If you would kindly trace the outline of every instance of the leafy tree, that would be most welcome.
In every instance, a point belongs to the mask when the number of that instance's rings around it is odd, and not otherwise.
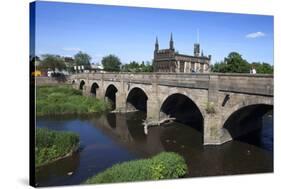
[[[146,65],[143,60],[141,64],[137,63],[139,62],[133,61],[128,64],[123,65],[122,67],[122,71],[127,72],[152,72],[153,70],[153,68],[151,64],[147,60]]]
[[[227,65],[227,72],[238,73],[249,73],[250,69],[250,66],[248,62],[241,57],[243,56],[236,52],[231,52],[225,59],[225,61]]]
[[[144,62],[141,64],[144,65],[143,69],[142,67],[142,72],[153,72],[153,66],[152,65],[148,60],[145,65],[144,64]]]
[[[253,62],[251,65],[252,67],[256,69],[257,73],[266,74],[273,74],[274,68],[273,70],[273,66],[267,63]]]
[[[46,55],[42,55],[43,60],[42,60],[38,66],[39,68],[47,70],[50,69],[54,72],[57,70],[62,71],[60,70],[66,69],[66,66],[64,61],[63,58],[62,58],[58,55],[44,54]]]
[[[223,62],[218,62],[211,66],[212,73],[213,72],[217,72],[224,73],[228,72],[227,65],[226,63],[222,61]]]
[[[244,59],[241,57],[243,56],[236,52],[231,52],[224,60],[223,62],[219,62],[212,66],[211,70],[214,72],[229,73],[249,73],[251,67],[249,63]]]
[[[126,64],[122,65],[122,71],[127,72],[139,72],[140,71],[140,67],[138,63],[139,62],[133,61],[128,64]]]
[[[103,57],[102,61],[102,65],[103,65],[105,71],[120,71],[121,62],[119,58],[117,56],[110,54],[110,55]]]
[[[212,72],[231,73],[249,73],[249,72],[251,68],[255,68],[257,73],[264,74],[273,74],[274,68],[273,70],[273,66],[267,63],[254,62],[250,64],[245,60],[241,57],[243,56],[236,52],[232,52],[223,60],[225,61],[218,62],[211,66],[211,68]]]
[[[86,53],[84,53],[80,51],[74,56],[74,61],[76,65],[82,65],[86,68],[90,68],[90,66],[91,56]]]

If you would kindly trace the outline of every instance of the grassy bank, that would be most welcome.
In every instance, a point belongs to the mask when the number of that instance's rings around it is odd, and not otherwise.
[[[36,115],[46,115],[69,114],[80,114],[96,112],[101,112],[109,110],[110,106],[109,104],[101,100],[99,100],[93,97],[82,96],[81,91],[71,88],[71,86],[36,86]]]
[[[87,184],[100,183],[128,182],[131,181],[155,180],[164,179],[170,179],[183,177],[188,171],[187,166],[183,158],[179,155],[175,153],[171,152],[163,152],[149,159],[144,159],[131,161],[119,164],[114,165],[113,167],[109,168],[93,177],[88,179],[86,182]]]
[[[36,138],[35,159],[35,163],[36,167],[46,164],[61,158],[70,154],[78,148],[79,141],[79,137],[77,134],[69,132],[64,132],[52,131],[47,129],[37,128],[36,131]]]

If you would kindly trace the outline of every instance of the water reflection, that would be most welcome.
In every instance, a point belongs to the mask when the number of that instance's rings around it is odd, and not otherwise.
[[[79,184],[89,177],[111,166],[116,163],[144,157],[149,157],[163,151],[173,151],[183,155],[189,167],[190,174],[186,177],[222,175],[269,172],[273,172],[273,140],[272,117],[266,116],[263,124],[268,126],[262,133],[261,141],[272,148],[264,148],[260,145],[256,143],[249,143],[242,141],[232,141],[220,146],[203,146],[202,138],[202,132],[188,126],[178,123],[170,123],[160,127],[150,127],[147,136],[144,132],[142,122],[146,114],[138,112],[124,114],[105,114],[80,117],[41,118],[37,120],[37,127],[46,127],[51,129],[72,131],[79,134],[83,148],[80,152],[72,157],[47,166],[37,170],[37,182],[42,186],[73,184]],[[69,171],[74,173],[68,176]]]

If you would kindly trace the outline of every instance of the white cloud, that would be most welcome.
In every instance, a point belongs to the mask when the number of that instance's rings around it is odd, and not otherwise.
[[[246,35],[246,38],[255,38],[264,37],[265,35],[265,33],[258,31],[259,32],[250,33]]]
[[[81,51],[81,49],[80,48],[66,47],[62,49],[65,51]]]

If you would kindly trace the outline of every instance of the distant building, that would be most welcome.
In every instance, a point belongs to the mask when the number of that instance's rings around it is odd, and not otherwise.
[[[104,72],[103,67],[102,65],[98,64],[93,64],[92,62],[91,66],[91,70],[94,72]]]
[[[155,48],[154,53],[153,66],[154,72],[184,72],[182,73],[198,72],[202,73],[209,72],[209,67],[211,59],[211,55],[207,56],[204,56],[203,51],[202,51],[200,56],[200,44],[196,43],[194,45],[194,54],[193,56],[189,55],[181,54],[175,51],[173,39],[173,37],[171,33],[169,49],[159,49],[158,39],[156,38]]]

